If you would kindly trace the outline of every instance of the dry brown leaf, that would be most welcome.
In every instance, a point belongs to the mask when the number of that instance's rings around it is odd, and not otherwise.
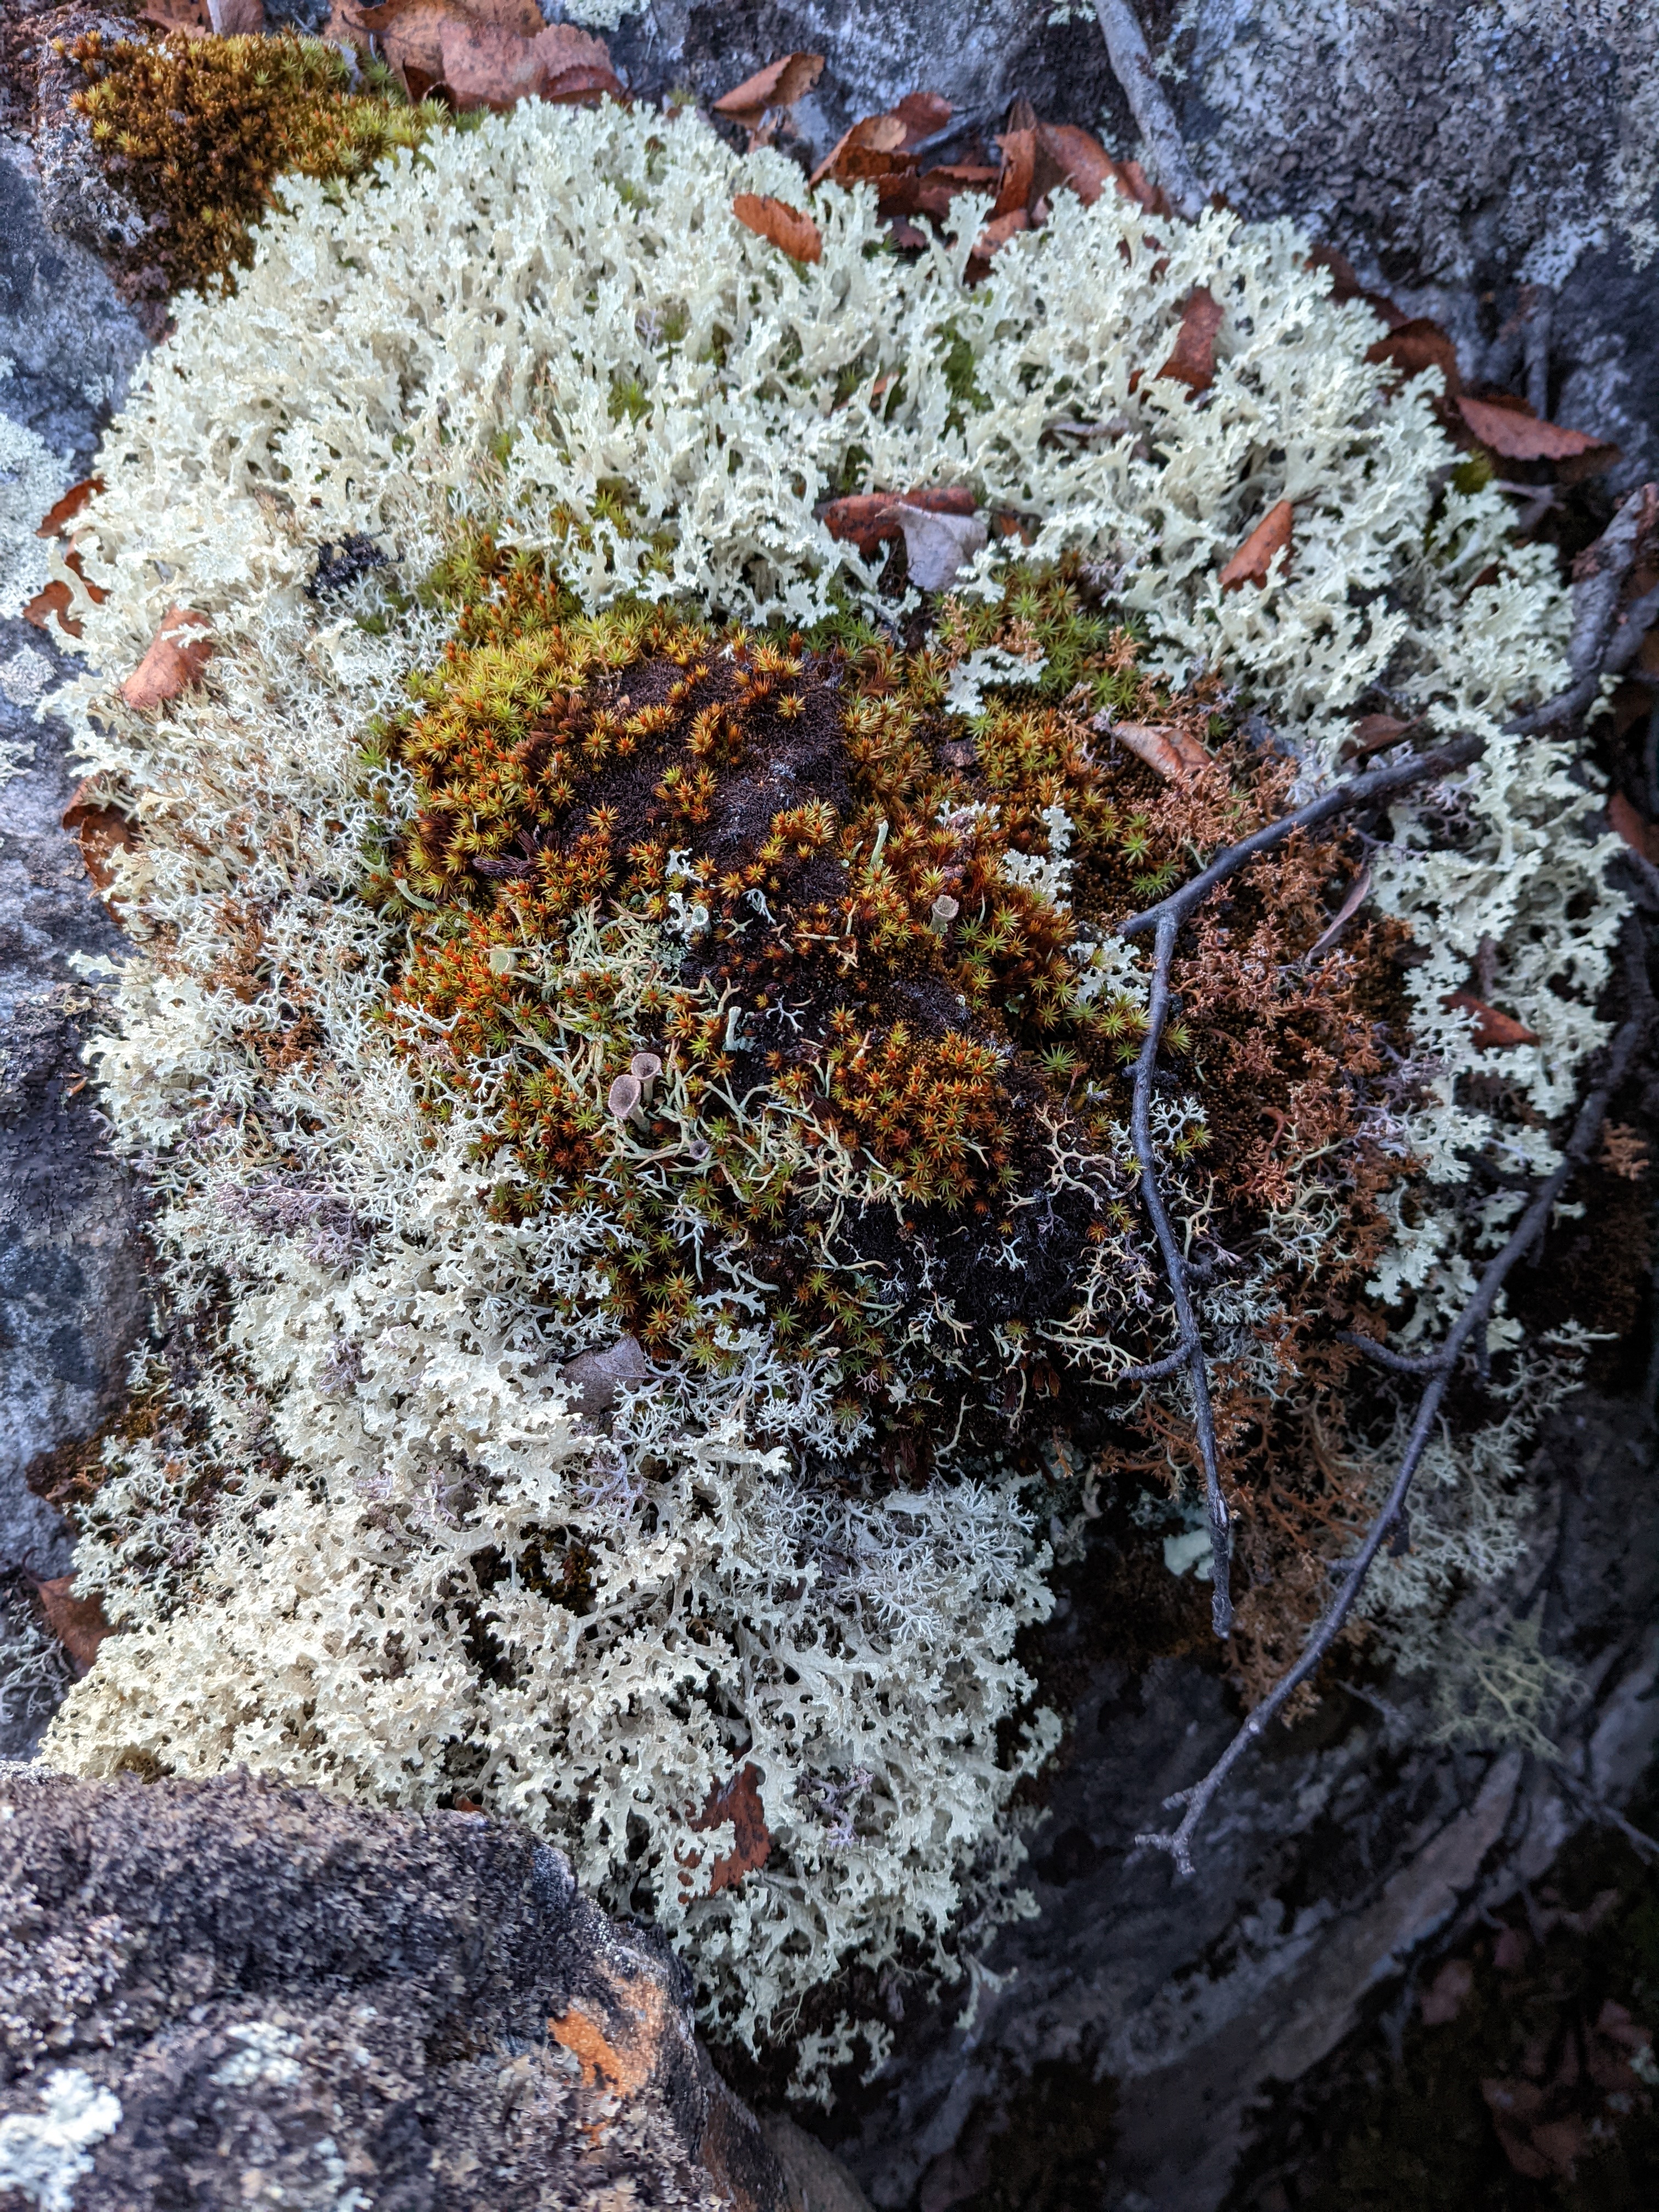
[[[262,34],[265,28],[265,14],[263,0],[207,0],[213,30],[224,36]]]
[[[1346,759],[1367,757],[1389,749],[1399,742],[1415,726],[1413,723],[1383,714],[1373,714],[1358,717],[1354,723],[1351,734],[1341,747],[1341,757]]]
[[[924,215],[937,220],[945,217],[955,198],[965,192],[990,191],[995,185],[1000,172],[985,166],[948,163],[916,174],[906,172],[878,182],[878,196],[884,214]]]
[[[1628,847],[1649,860],[1659,863],[1659,826],[1647,820],[1622,793],[1615,792],[1609,799],[1607,809],[1610,826]]]
[[[905,127],[906,136],[902,150],[913,151],[923,142],[937,135],[950,120],[953,112],[951,101],[938,92],[919,89],[902,97],[891,112]]]
[[[1185,304],[1175,346],[1158,374],[1187,384],[1194,394],[1209,389],[1214,376],[1214,342],[1224,319],[1224,309],[1206,287],[1196,288]]]
[[[210,637],[203,634],[211,628],[207,616],[175,605],[170,608],[137,669],[121,686],[121,696],[128,706],[141,711],[149,710],[176,697],[200,678],[214,649]]]
[[[49,631],[54,623],[67,635],[78,639],[82,633],[82,624],[70,614],[74,601],[71,587],[61,578],[52,578],[21,610],[23,618],[40,629]],[[95,603],[103,603],[108,592],[85,579],[81,556],[77,550],[72,550],[64,556],[64,565],[82,581],[88,597]]]
[[[458,18],[444,21],[439,32],[440,76],[457,111],[467,112],[484,106],[501,112],[539,92],[544,73],[535,40],[501,27]]]
[[[764,1866],[769,1855],[771,1838],[765,1822],[757,1767],[749,1762],[725,1785],[711,1792],[702,1809],[688,1824],[694,1831],[703,1832],[731,1820],[734,1831],[732,1849],[713,1861],[708,1893],[711,1895],[740,1882],[747,1874]],[[700,1864],[699,1855],[683,1855],[681,1863],[690,1869]]]
[[[738,194],[732,202],[732,214],[744,227],[774,244],[798,262],[815,264],[821,260],[823,246],[822,234],[813,218],[772,197],[771,195]]]
[[[1363,866],[1349,889],[1338,912],[1304,957],[1310,961],[1333,947],[1370,895],[1372,885],[1371,870],[1369,865]]]
[[[1109,733],[1168,781],[1184,784],[1210,763],[1212,757],[1206,749],[1176,725],[1149,725],[1131,721],[1114,720]]]
[[[1391,366],[1408,379],[1434,367],[1442,370],[1446,396],[1455,398],[1461,392],[1462,382],[1455,345],[1444,330],[1431,319],[1420,318],[1400,321],[1385,337],[1367,349],[1366,361],[1379,366]]]
[[[150,22],[167,33],[195,37],[209,35],[214,28],[205,0],[149,0],[140,13],[139,20]]]
[[[63,828],[76,838],[88,876],[101,898],[107,893],[114,878],[112,855],[118,851],[132,849],[137,841],[129,818],[96,797],[97,778],[88,778],[78,783],[61,818]]]
[[[866,559],[872,558],[881,542],[896,542],[902,532],[896,509],[902,501],[913,508],[970,516],[977,506],[973,492],[964,488],[924,488],[897,495],[887,492],[848,495],[828,504],[820,518],[833,538],[853,544]]]
[[[904,122],[896,114],[884,114],[863,118],[848,130],[811,174],[808,183],[815,188],[827,178],[843,185],[866,177],[887,175],[903,165],[894,159],[902,147],[907,134]]]
[[[793,52],[772,62],[713,103],[714,111],[751,129],[757,128],[767,109],[792,107],[817,83],[825,64],[823,55]]]
[[[533,42],[542,64],[543,77],[538,97],[552,104],[592,104],[604,95],[624,102],[627,91],[612,68],[609,49],[603,40],[570,23],[548,25],[535,35]]]
[[[36,535],[42,537],[59,537],[66,534],[67,525],[80,514],[94,495],[104,490],[104,481],[100,476],[82,480],[67,489],[48,511],[37,527]]]
[[[1571,459],[1589,453],[1601,442],[1586,434],[1545,422],[1520,409],[1460,396],[1456,403],[1466,425],[1480,442],[1504,459],[1517,460],[1557,460]]]
[[[998,142],[1003,155],[997,191],[990,217],[992,224],[1016,211],[1027,211],[1031,198],[1036,159],[1036,130],[1010,130]]]
[[[1466,1011],[1474,1018],[1473,1041],[1479,1050],[1503,1049],[1540,1042],[1537,1034],[1512,1017],[1484,1002],[1466,990],[1444,996],[1441,1003],[1447,1009]]]
[[[1223,568],[1218,579],[1223,591],[1237,589],[1248,582],[1264,588],[1273,558],[1283,550],[1287,560],[1292,542],[1293,507],[1291,501],[1282,500],[1275,504]]]
[[[1030,216],[1024,208],[1018,207],[988,222],[979,235],[969,259],[967,273],[969,283],[975,281],[985,274],[990,262],[1012,237],[1032,228]]]
[[[891,511],[904,537],[910,582],[921,591],[946,590],[972,556],[988,543],[988,526],[973,513],[924,496],[896,502]]]
[[[34,1583],[49,1626],[70,1657],[77,1676],[83,1676],[91,1667],[102,1640],[112,1632],[105,1617],[100,1596],[78,1597],[71,1594],[76,1575],[72,1573]]]
[[[1085,205],[1092,205],[1109,182],[1116,182],[1118,167],[1097,138],[1079,126],[1043,124],[1036,126],[1033,195],[1051,200],[1056,190],[1071,189]]]

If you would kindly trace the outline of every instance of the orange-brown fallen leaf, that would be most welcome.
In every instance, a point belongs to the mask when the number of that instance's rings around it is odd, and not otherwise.
[[[824,67],[824,56],[805,52],[792,52],[776,59],[712,103],[715,111],[753,131],[759,127],[767,111],[793,106],[817,82]]]
[[[1462,382],[1455,345],[1444,330],[1431,319],[1419,318],[1401,321],[1383,338],[1367,349],[1366,361],[1379,366],[1391,366],[1408,379],[1434,367],[1442,370],[1446,397],[1454,398],[1461,392]]]
[[[1539,1042],[1537,1034],[1512,1017],[1487,1004],[1466,990],[1448,994],[1441,1002],[1445,1008],[1465,1011],[1475,1018],[1472,1040],[1480,1050],[1504,1049]]]
[[[116,851],[131,849],[137,842],[129,818],[96,797],[97,779],[84,779],[77,785],[61,817],[63,828],[76,839],[87,873],[100,897],[106,894],[115,877],[111,858]]]
[[[1110,724],[1110,734],[1167,781],[1184,784],[1211,763],[1212,757],[1207,750],[1177,725],[1151,725],[1116,720]]]
[[[1595,448],[1601,442],[1584,433],[1542,421],[1526,410],[1459,395],[1456,404],[1465,422],[1478,441],[1502,458],[1516,460],[1558,460],[1575,458]]]
[[[872,493],[848,495],[830,502],[820,517],[832,538],[854,544],[863,557],[871,558],[882,542],[896,542],[902,533],[896,509],[900,504],[936,513],[969,516],[975,511],[976,501],[971,489],[949,487],[914,489],[902,494]]]
[[[76,638],[82,636],[83,625],[70,614],[74,600],[70,586],[61,578],[53,578],[21,609],[23,618],[42,630],[50,630],[54,623],[67,635]],[[79,550],[72,550],[64,556],[64,565],[81,580],[89,598],[96,604],[106,600],[108,592],[85,578]]]
[[[905,125],[906,139],[902,151],[913,151],[926,140],[937,135],[949,121],[953,112],[951,100],[933,90],[918,90],[903,96],[890,112]]]
[[[827,179],[844,185],[867,178],[885,177],[907,169],[901,157],[907,134],[905,122],[895,112],[864,118],[847,130],[815,170],[808,181],[813,188]]]
[[[734,1831],[732,1849],[713,1861],[708,1893],[711,1895],[740,1882],[747,1874],[764,1865],[769,1855],[771,1838],[764,1820],[758,1769],[749,1762],[725,1785],[711,1792],[702,1811],[687,1823],[695,1831],[706,1831],[731,1820]],[[697,1856],[687,1856],[681,1862],[690,1870],[701,1863]]]
[[[72,1573],[34,1583],[49,1626],[69,1656],[77,1676],[83,1676],[91,1667],[102,1640],[112,1632],[105,1617],[100,1596],[78,1597],[71,1594],[76,1576]]]
[[[1036,160],[1036,129],[1009,130],[999,142],[1002,157],[996,196],[989,218],[993,224],[1017,211],[1027,211],[1031,199]]]
[[[214,28],[206,0],[147,0],[138,19],[153,24],[165,32],[194,37],[208,35]]]
[[[1364,757],[1390,748],[1400,741],[1414,726],[1410,722],[1381,713],[1360,716],[1353,724],[1351,734],[1340,748],[1343,758]]]
[[[1615,792],[1607,803],[1609,825],[1628,847],[1649,860],[1659,863],[1659,825],[1648,821],[1623,793]]]
[[[976,281],[985,274],[991,261],[1012,237],[1033,228],[1031,217],[1024,208],[1018,207],[1007,213],[988,222],[980,234],[969,258],[966,273],[969,283]]]
[[[441,25],[439,44],[441,79],[455,107],[462,112],[486,106],[501,112],[526,98],[535,97],[558,104],[592,102],[606,96],[623,99],[625,90],[611,69],[605,43],[575,27],[564,24],[546,27],[531,37],[489,24],[458,18]]]
[[[1209,389],[1214,377],[1214,342],[1224,318],[1224,309],[1205,286],[1196,287],[1183,307],[1182,320],[1173,349],[1158,373],[1160,376],[1182,381],[1195,394]]]
[[[1118,167],[1095,137],[1079,126],[1042,124],[1036,126],[1032,195],[1052,201],[1054,191],[1062,187],[1071,189],[1085,205],[1092,205],[1109,182],[1116,181]]]
[[[211,638],[203,634],[211,628],[208,617],[175,605],[170,608],[137,670],[122,684],[121,695],[127,705],[141,711],[151,709],[176,697],[200,678],[214,650]]]
[[[1271,562],[1282,551],[1288,556],[1292,543],[1293,503],[1282,500],[1276,503],[1222,568],[1219,580],[1223,591],[1238,589],[1248,582],[1262,588],[1267,584]]]
[[[822,258],[823,236],[814,219],[773,197],[744,193],[735,197],[732,210],[737,220],[750,230],[764,238],[799,262],[816,264]]]
[[[65,534],[68,524],[82,512],[93,496],[104,489],[102,477],[94,477],[82,480],[67,489],[47,512],[37,527],[36,535],[42,537],[60,537]]]

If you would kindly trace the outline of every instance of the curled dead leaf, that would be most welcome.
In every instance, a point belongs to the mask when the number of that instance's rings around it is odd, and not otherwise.
[[[1413,722],[1380,713],[1361,716],[1355,720],[1351,733],[1340,749],[1342,758],[1364,757],[1389,749],[1402,740],[1416,726]]]
[[[97,778],[88,778],[78,783],[61,818],[63,828],[76,838],[88,876],[101,898],[108,892],[115,877],[112,856],[118,851],[131,849],[137,842],[130,818],[99,798]]]
[[[731,1820],[734,1830],[732,1850],[714,1858],[707,1893],[713,1895],[741,1881],[747,1874],[764,1865],[769,1855],[771,1838],[765,1822],[758,1768],[750,1761],[724,1786],[712,1791],[700,1813],[687,1823],[693,1831],[704,1832]],[[690,1871],[700,1864],[700,1855],[683,1854],[680,1863]]]
[[[1274,557],[1283,552],[1288,560],[1292,543],[1293,503],[1282,500],[1276,503],[1222,568],[1218,580],[1224,592],[1241,588],[1246,582],[1265,588]]]
[[[76,1676],[84,1676],[92,1665],[102,1640],[112,1632],[104,1614],[100,1596],[78,1597],[72,1594],[76,1576],[72,1573],[33,1583],[49,1626],[71,1661]]]
[[[920,591],[944,591],[953,582],[961,570],[988,542],[988,526],[975,514],[954,512],[916,501],[896,501],[892,511],[904,537],[910,582]]]
[[[1036,158],[1036,131],[1033,128],[1009,130],[999,142],[1002,157],[996,196],[989,218],[993,223],[1018,210],[1026,210],[1031,200]]]
[[[1387,337],[1368,348],[1366,360],[1374,365],[1391,367],[1408,379],[1433,368],[1441,370],[1446,395],[1455,398],[1462,389],[1455,343],[1443,329],[1430,318],[1401,320]]]
[[[751,129],[758,127],[767,110],[793,106],[817,83],[824,66],[824,56],[798,52],[781,56],[713,102],[714,111]]]
[[[1195,395],[1210,388],[1214,374],[1214,342],[1224,319],[1224,309],[1205,286],[1196,288],[1186,302],[1174,349],[1158,373],[1160,376],[1184,382]]]
[[[100,476],[82,480],[67,489],[46,513],[37,527],[36,535],[42,537],[61,537],[67,534],[67,526],[83,510],[93,496],[103,490],[105,483]]]
[[[205,0],[147,0],[138,19],[150,23],[166,32],[194,38],[210,34],[214,27]]]
[[[1109,721],[1110,734],[1166,781],[1183,785],[1210,764],[1212,757],[1207,750],[1177,725],[1150,725],[1132,721]]]
[[[814,189],[826,179],[844,185],[871,177],[880,178],[907,170],[901,156],[907,134],[905,124],[896,112],[865,118],[854,125],[842,136],[813,172],[808,182]]]
[[[1647,860],[1659,865],[1659,825],[1648,821],[1623,793],[1615,792],[1608,801],[1607,812],[1610,827],[1629,848]]]
[[[951,102],[939,92],[923,89],[912,92],[896,102],[891,112],[905,125],[906,137],[902,151],[913,152],[929,138],[937,136],[949,122],[953,112]]]
[[[1062,188],[1072,190],[1085,205],[1092,205],[1109,182],[1115,182],[1117,167],[1096,137],[1077,125],[1041,124],[1036,128],[1032,196],[1052,200],[1054,192]]]
[[[744,193],[735,197],[732,210],[738,222],[800,263],[815,264],[821,260],[823,246],[822,234],[811,217],[771,196]]]
[[[1474,1016],[1473,1042],[1480,1050],[1494,1050],[1538,1043],[1538,1035],[1513,1017],[1489,1005],[1466,990],[1448,994],[1441,1000],[1443,1008],[1465,1012]]]
[[[173,605],[168,611],[137,669],[123,684],[120,694],[127,705],[141,711],[151,709],[175,698],[201,678],[214,649],[210,637],[204,634],[210,629],[210,618],[198,611]]]
[[[1602,442],[1588,434],[1538,419],[1528,410],[1458,396],[1457,407],[1468,428],[1482,445],[1503,458],[1516,460],[1557,460],[1571,459],[1589,453]]]
[[[606,96],[623,99],[625,90],[611,69],[605,43],[571,24],[549,26],[527,37],[514,28],[460,17],[443,22],[439,30],[440,76],[456,109],[465,112],[485,106],[501,112],[525,98],[536,97],[558,104],[592,102]]]
[[[1373,878],[1368,864],[1363,866],[1350,887],[1338,912],[1304,957],[1310,960],[1318,957],[1337,942],[1349,922],[1363,906],[1371,890]]]
[[[851,494],[832,501],[823,510],[821,520],[832,538],[854,544],[866,559],[872,558],[880,543],[898,541],[902,531],[896,510],[901,500],[910,507],[967,516],[974,514],[976,503],[973,492],[964,488],[921,488],[901,495],[888,493]]]

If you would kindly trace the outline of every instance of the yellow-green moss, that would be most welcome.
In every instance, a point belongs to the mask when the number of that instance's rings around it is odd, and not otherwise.
[[[231,288],[234,270],[252,263],[251,229],[271,204],[276,180],[289,171],[323,179],[357,177],[397,146],[415,147],[443,120],[443,111],[431,102],[411,107],[382,71],[368,94],[354,94],[343,57],[324,41],[289,35],[111,41],[94,31],[71,48],[89,83],[76,98],[106,170],[150,223],[143,240],[128,252],[130,281],[142,292]]]

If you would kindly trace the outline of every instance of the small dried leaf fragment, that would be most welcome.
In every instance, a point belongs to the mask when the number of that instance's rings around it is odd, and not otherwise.
[[[823,243],[820,229],[811,217],[771,196],[744,193],[735,197],[732,208],[736,219],[746,228],[776,246],[798,262],[814,264],[822,258]]]
[[[920,591],[945,591],[962,569],[988,542],[988,526],[975,515],[942,511],[918,501],[898,501],[891,510],[904,536],[910,582]]]
[[[1456,404],[1466,425],[1480,442],[1504,459],[1517,460],[1558,460],[1575,458],[1591,451],[1602,442],[1586,434],[1539,420],[1528,411],[1460,396]]]
[[[141,711],[149,710],[177,697],[200,679],[213,651],[209,618],[197,611],[174,605],[168,611],[137,669],[122,684],[121,695],[127,706]]]
[[[963,487],[917,489],[903,494],[871,493],[848,495],[830,502],[820,517],[832,538],[854,544],[866,559],[872,558],[880,543],[897,541],[902,531],[896,510],[901,501],[913,508],[968,516],[974,514],[976,502],[973,493]]]
[[[1372,886],[1372,873],[1369,865],[1363,866],[1350,887],[1338,912],[1305,956],[1310,960],[1317,957],[1334,945],[1369,896]]]
[[[1008,131],[999,142],[1002,156],[997,193],[990,215],[993,223],[1018,210],[1027,210],[1031,200],[1036,158],[1036,131],[1034,128]]]
[[[1455,398],[1462,389],[1455,344],[1446,331],[1430,318],[1418,318],[1400,322],[1385,337],[1367,349],[1366,361],[1379,366],[1391,366],[1408,379],[1431,368],[1441,370],[1446,395]]]
[[[1650,861],[1659,862],[1659,825],[1648,821],[1622,793],[1614,793],[1608,801],[1607,812],[1610,826],[1629,848]]]
[[[68,636],[80,638],[84,625],[71,614],[74,599],[70,586],[60,577],[54,577],[21,610],[23,618],[40,629],[49,631],[53,623]],[[64,566],[81,580],[88,596],[96,604],[106,599],[106,592],[85,578],[79,550],[72,550],[64,556]]]
[[[1204,746],[1176,725],[1151,725],[1118,720],[1110,723],[1110,734],[1168,781],[1184,785],[1211,763],[1212,757]]]
[[[265,28],[265,13],[263,0],[207,0],[212,30],[222,36],[263,34]]]
[[[1343,758],[1365,757],[1391,748],[1409,733],[1415,725],[1383,713],[1363,715],[1354,721],[1350,737],[1344,742],[1341,750]]]
[[[37,527],[36,535],[42,537],[62,537],[67,534],[67,526],[104,488],[104,480],[98,476],[82,480],[67,489],[46,513]]]
[[[1474,1018],[1473,1041],[1480,1050],[1495,1050],[1538,1043],[1538,1035],[1515,1018],[1483,1001],[1466,990],[1448,994],[1441,1002],[1446,1009],[1466,1012]]]
[[[148,0],[140,13],[139,20],[149,22],[168,33],[177,33],[191,38],[210,34],[214,27],[205,0]]]
[[[711,1792],[701,1813],[688,1822],[693,1831],[703,1832],[731,1820],[734,1832],[732,1850],[714,1860],[708,1892],[710,1896],[740,1882],[745,1875],[764,1865],[769,1855],[771,1838],[764,1818],[758,1769],[750,1761],[724,1786]],[[700,1863],[696,1856],[688,1856],[682,1863],[692,1869]]]
[[[977,239],[967,272],[970,282],[983,275],[990,261],[1012,237],[1033,228],[1031,217],[1024,208],[1018,207],[987,222]]]
[[[513,28],[465,17],[445,21],[439,29],[439,56],[441,78],[456,108],[463,112],[485,106],[501,112],[525,98],[537,97],[559,104],[595,101],[606,95],[622,99],[624,89],[611,68],[609,52],[602,41],[569,24],[550,25],[529,37]]]
[[[714,111],[752,130],[758,127],[768,109],[787,108],[796,104],[817,83],[824,66],[824,56],[797,52],[781,57],[713,102]]]
[[[1183,307],[1182,320],[1173,349],[1159,372],[1159,376],[1182,381],[1195,394],[1208,390],[1214,378],[1214,342],[1224,319],[1224,309],[1205,286],[1196,287]]]
[[[1282,500],[1276,503],[1223,568],[1218,580],[1223,591],[1237,590],[1248,582],[1264,588],[1267,581],[1271,562],[1281,552],[1288,558],[1292,542],[1293,507],[1291,501]]]
[[[131,849],[137,842],[129,817],[97,798],[97,778],[88,778],[78,783],[61,818],[63,828],[76,839],[87,873],[100,898],[107,893],[115,876],[111,857],[118,851]]]
[[[906,136],[902,150],[910,152],[943,130],[953,113],[951,101],[938,92],[925,89],[912,92],[896,102],[891,112],[904,125]]]
[[[814,189],[827,178],[844,185],[866,177],[885,177],[906,167],[900,157],[907,134],[905,124],[895,112],[862,118],[849,128],[813,172],[808,182]]]
[[[104,1614],[100,1596],[78,1597],[72,1594],[75,1574],[35,1581],[35,1588],[50,1627],[69,1656],[78,1676],[84,1676],[92,1665],[102,1640],[112,1632]]]
[[[1097,139],[1079,126],[1042,124],[1036,126],[1032,190],[1034,197],[1052,200],[1054,192],[1060,188],[1071,189],[1085,206],[1093,204],[1109,182],[1116,182],[1118,167]]]

